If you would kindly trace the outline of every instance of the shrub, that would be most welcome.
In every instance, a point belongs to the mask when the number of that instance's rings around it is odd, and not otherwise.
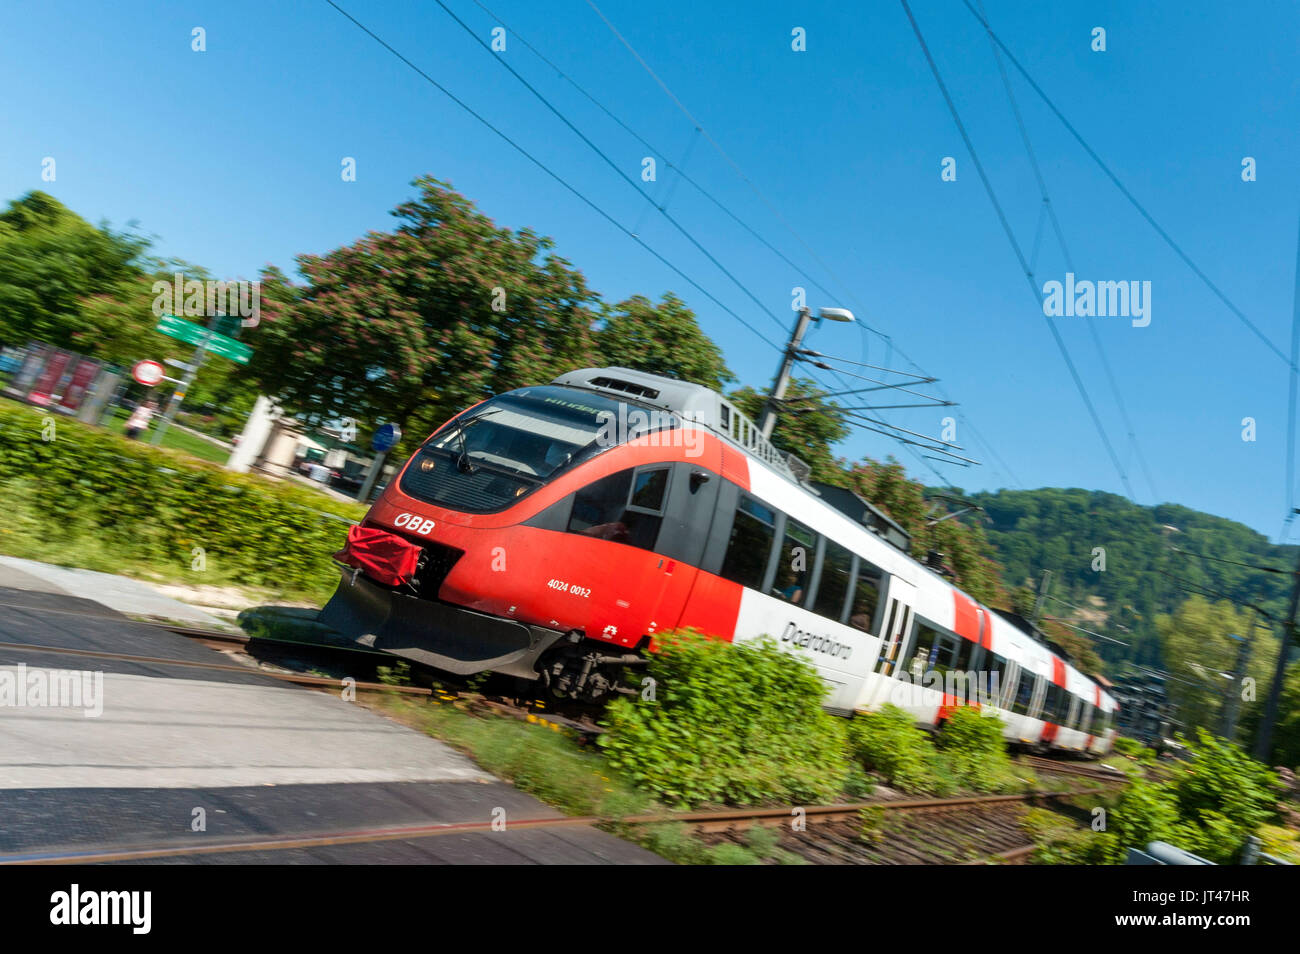
[[[1238,853],[1248,837],[1256,832],[1275,812],[1277,778],[1267,767],[1249,757],[1236,745],[1198,728],[1198,742],[1191,747],[1195,759],[1170,782],[1171,793],[1183,820],[1203,830],[1207,835],[1200,841],[1208,859],[1227,863]]]
[[[0,401],[0,487],[11,504],[0,518],[0,526],[9,526],[23,516],[42,548],[21,555],[41,558],[46,548],[68,552],[87,542],[122,565],[143,564],[168,577],[189,576],[196,546],[202,548],[209,578],[326,596],[338,580],[330,556],[343,545],[348,524],[365,512],[359,505],[341,504],[306,488],[230,472],[179,453],[159,449],[61,417],[54,417],[53,440],[44,428],[49,415],[10,401]]]
[[[973,707],[960,706],[955,708],[938,733],[936,743],[949,762],[954,776],[962,787],[978,792],[1001,792],[1020,784],[1006,750],[1001,719],[983,715]]]
[[[1120,754],[1132,758],[1138,758],[1144,750],[1144,746],[1136,740],[1127,737],[1117,736],[1113,742],[1113,749]]]
[[[1128,848],[1143,849],[1150,841],[1166,841],[1181,847],[1178,828],[1178,808],[1164,786],[1134,779],[1107,811],[1107,831],[1096,838],[1089,853],[1090,861],[1102,863],[1122,863]]]
[[[909,793],[944,794],[944,785],[936,768],[935,750],[927,734],[916,725],[912,715],[896,706],[887,704],[877,711],[857,715],[849,722],[848,731],[852,752],[865,768],[879,773],[892,786]]]
[[[1108,830],[1093,846],[1089,856],[1096,862],[1122,863],[1128,848],[1142,849],[1151,841],[1163,841],[1222,865],[1236,861],[1248,836],[1256,833],[1273,814],[1276,778],[1266,767],[1248,757],[1239,747],[1200,729],[1197,743],[1189,747],[1194,758],[1169,783],[1157,784],[1135,778],[1108,810]]]
[[[843,723],[821,709],[826,685],[808,662],[786,653],[770,640],[736,645],[687,633],[662,637],[647,670],[656,687],[655,698],[619,698],[607,708],[604,723],[608,730],[599,740],[610,764],[666,803],[689,806],[713,801],[737,805],[776,801],[791,803],[826,802],[839,795],[848,773]]]

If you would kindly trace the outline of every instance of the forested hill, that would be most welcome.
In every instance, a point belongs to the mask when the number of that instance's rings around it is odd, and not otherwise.
[[[1156,664],[1160,658],[1155,616],[1171,612],[1195,590],[1212,599],[1221,594],[1241,603],[1258,603],[1279,618],[1284,615],[1297,548],[1272,545],[1265,536],[1239,523],[1174,504],[1138,506],[1115,494],[1077,489],[1044,489],[966,495],[987,510],[986,532],[1010,588],[1038,584],[1044,570],[1052,570],[1051,595],[1081,608],[1083,612],[1052,599],[1045,604],[1044,615],[1063,617],[1082,627],[1132,642],[1132,651],[1095,639],[1094,646],[1111,667],[1125,657],[1144,664]],[[1264,573],[1236,563],[1283,568],[1284,574]],[[1215,559],[1203,559],[1177,552],[1172,548]]]

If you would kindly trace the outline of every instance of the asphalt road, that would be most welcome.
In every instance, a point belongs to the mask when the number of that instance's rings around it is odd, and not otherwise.
[[[0,647],[0,860],[71,859],[102,851],[115,859],[135,848],[158,848],[169,853],[150,862],[239,863],[556,864],[665,863],[657,856],[588,826],[512,830],[511,821],[561,817],[555,810],[493,777],[444,744],[328,693],[293,686],[254,672],[226,672]],[[180,636],[139,624],[94,601],[59,592],[56,586],[10,567],[0,567],[0,642],[227,664],[229,658]],[[348,843],[196,854],[224,842],[288,838],[348,839]],[[32,692],[19,699],[18,681],[56,695],[51,670],[75,671],[85,694],[68,697],[67,678],[58,707]],[[504,829],[370,839],[377,830],[431,826],[478,826],[504,820]]]

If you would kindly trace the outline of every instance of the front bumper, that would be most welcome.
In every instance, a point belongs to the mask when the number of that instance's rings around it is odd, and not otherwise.
[[[537,678],[536,664],[540,655],[561,637],[561,633],[409,595],[378,584],[349,568],[341,572],[341,583],[319,617],[319,621],[361,645],[397,655],[459,676],[491,671],[531,679]]]

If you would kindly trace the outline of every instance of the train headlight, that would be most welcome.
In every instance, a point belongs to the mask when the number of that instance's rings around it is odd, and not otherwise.
[[[425,457],[420,463],[420,468],[422,472],[432,472],[436,467],[436,460],[431,457]]]

